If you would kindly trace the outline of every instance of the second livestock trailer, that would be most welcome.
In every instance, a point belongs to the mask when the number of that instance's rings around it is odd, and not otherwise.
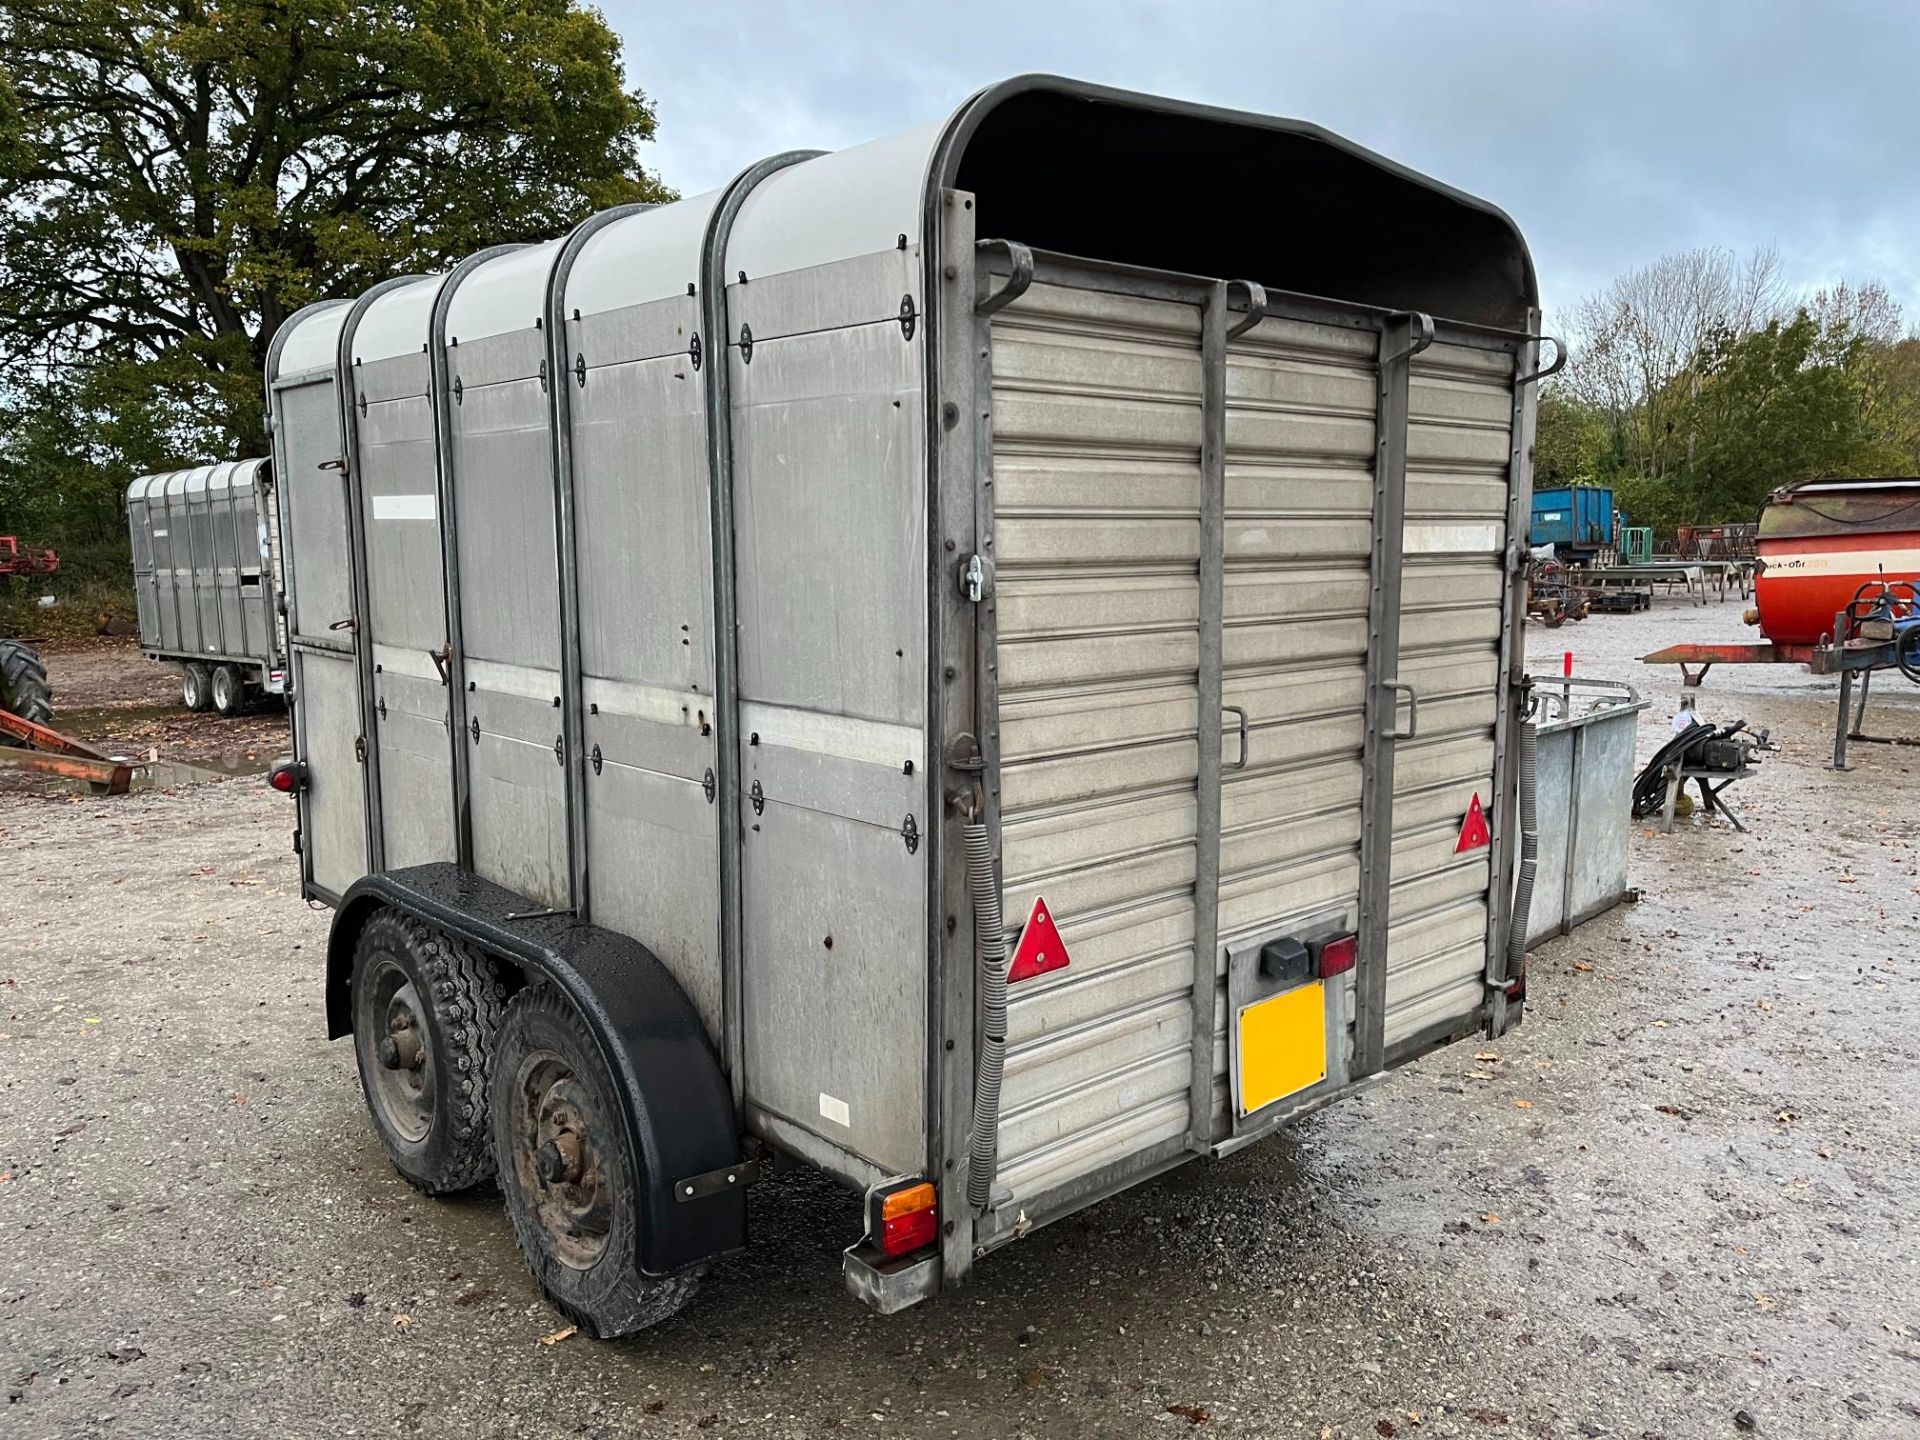
[[[672,1313],[709,1262],[746,1244],[745,1187],[777,1159],[806,1161],[866,1195],[868,1222],[844,1263],[854,1293],[890,1310],[960,1282],[989,1251],[1189,1158],[1228,1153],[1440,1044],[1509,1028],[1520,1014],[1526,885],[1516,887],[1527,737],[1517,626],[1539,349],[1534,271],[1503,214],[1312,126],[1032,76],[988,88],[943,122],[843,152],[776,154],[709,195],[600,213],[549,243],[501,248],[295,316],[274,340],[268,375],[289,590],[296,754],[274,782],[297,793],[304,893],[335,906],[327,982],[330,1033],[352,1036],[375,1126],[400,1172],[435,1193],[498,1175],[519,1240],[548,1295],[597,1334],[622,1333]]]
[[[202,466],[140,477],[130,483],[126,495],[141,648],[149,658],[176,663],[182,671],[182,702],[190,709],[237,713],[252,697],[282,694],[287,670],[277,571],[277,513],[272,495],[271,468],[265,459]]]

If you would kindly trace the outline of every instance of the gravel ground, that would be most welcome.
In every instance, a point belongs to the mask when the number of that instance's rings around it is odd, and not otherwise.
[[[1646,896],[1536,951],[1527,1024],[1494,1047],[1456,1046],[1253,1151],[1136,1189],[985,1261],[973,1286],[890,1319],[868,1315],[842,1292],[837,1252],[858,1230],[857,1202],[819,1179],[791,1175],[754,1193],[752,1253],[720,1269],[677,1322],[626,1343],[541,1342],[560,1326],[526,1278],[494,1195],[442,1203],[418,1197],[386,1165],[368,1129],[348,1047],[323,1041],[319,965],[327,918],[299,903],[285,802],[250,784],[195,785],[122,797],[0,795],[0,1384],[6,1435],[752,1435],[1494,1437],[1882,1436],[1920,1436],[1920,1151],[1915,932],[1920,752],[1862,746],[1851,775],[1826,771],[1831,687],[1786,670],[1714,673],[1701,709],[1770,726],[1784,747],[1736,797],[1752,835],[1692,820],[1671,836],[1635,835],[1633,871]],[[1676,638],[1744,638],[1737,606],[1660,607],[1531,635],[1546,670],[1569,647],[1581,672],[1637,678],[1658,698],[1641,729],[1643,751],[1658,743],[1678,685],[1630,658]],[[1880,728],[1920,735],[1910,694],[1879,713]]]

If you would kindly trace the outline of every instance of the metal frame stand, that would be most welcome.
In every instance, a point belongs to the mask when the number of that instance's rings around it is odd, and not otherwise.
[[[1747,828],[1723,798],[1723,792],[1731,785],[1755,773],[1749,766],[1730,772],[1670,764],[1665,767],[1667,785],[1663,813],[1662,833],[1672,833],[1677,800],[1689,780],[1697,782],[1704,811],[1710,815],[1717,811],[1740,833],[1748,833]]]

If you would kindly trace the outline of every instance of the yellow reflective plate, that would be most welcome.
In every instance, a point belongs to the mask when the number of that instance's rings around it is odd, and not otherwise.
[[[1239,1114],[1244,1117],[1326,1078],[1326,1035],[1324,983],[1317,980],[1242,1007],[1238,1013],[1238,1041]]]

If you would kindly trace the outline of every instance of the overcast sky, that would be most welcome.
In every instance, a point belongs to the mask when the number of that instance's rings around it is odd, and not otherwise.
[[[660,135],[644,161],[687,195],[720,184],[750,161],[790,147],[839,148],[944,116],[980,85],[1024,71],[1046,71],[1198,101],[1310,120],[1506,208],[1529,238],[1549,311],[1664,253],[1700,246],[1777,246],[1790,280],[1810,287],[1839,278],[1881,278],[1920,323],[1920,2],[1671,0],[1297,3],[1024,0],[915,5],[911,0],[600,0],[627,45],[628,76],[657,102]]]

